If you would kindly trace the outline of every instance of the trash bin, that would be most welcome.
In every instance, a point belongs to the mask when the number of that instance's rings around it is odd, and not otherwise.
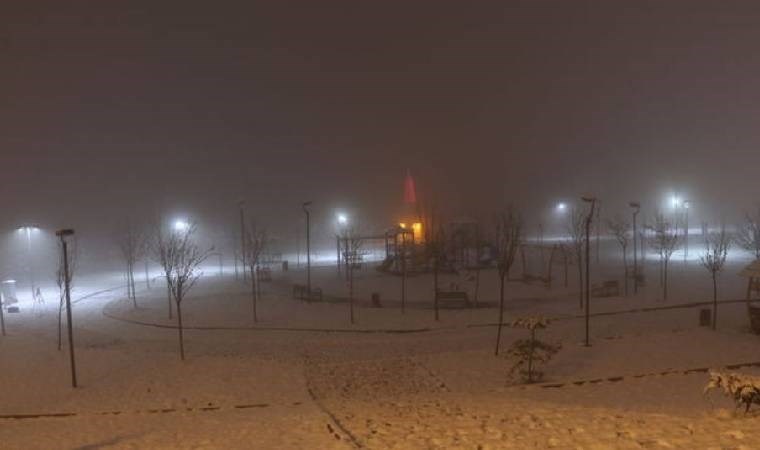
[[[711,310],[706,308],[702,309],[700,309],[699,318],[699,325],[702,326],[706,327],[711,326],[712,321],[711,314]]]
[[[287,272],[288,270],[288,262],[287,260],[282,262],[282,270],[283,272]]]
[[[17,303],[18,301],[16,293],[16,280],[5,280],[0,283],[0,294],[2,297],[2,304],[6,306],[12,304]]]

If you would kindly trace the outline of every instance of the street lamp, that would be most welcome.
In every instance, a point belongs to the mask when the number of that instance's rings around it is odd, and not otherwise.
[[[180,219],[174,222],[173,227],[174,231],[182,233],[183,232],[187,232],[190,228],[190,223],[184,220]]]
[[[685,215],[685,234],[684,232],[685,243],[684,262],[687,262],[688,258],[689,244],[689,216],[690,200],[683,200],[682,205]]]
[[[555,206],[555,210],[559,213],[563,213],[566,211],[567,207],[566,203],[562,202],[560,202]]]
[[[634,294],[637,294],[638,288],[638,265],[637,258],[638,260],[637,243],[637,233],[636,220],[640,210],[640,204],[637,202],[630,202],[629,206],[634,209],[633,214],[633,238],[634,260],[634,268],[633,272],[634,280]]]
[[[69,345],[70,363],[72,382],[72,387],[76,388],[77,384],[73,337],[72,318],[70,294],[70,276],[68,256],[68,245],[66,238],[74,235],[74,229],[63,229],[56,232],[56,236],[60,238],[63,253],[65,294],[67,317],[68,339]]]
[[[349,220],[345,213],[337,213],[336,217],[338,228],[336,235],[337,247],[337,266],[338,272],[340,275],[342,260],[341,253],[341,233],[345,233],[346,228]]]
[[[25,226],[18,229],[19,233],[23,233],[26,235],[27,245],[27,256],[29,268],[30,290],[31,288],[32,298],[34,299],[36,291],[36,285],[34,265],[33,255],[32,248],[32,234],[38,231],[39,228],[32,226]]]
[[[310,298],[311,294],[311,283],[310,246],[310,212],[307,208],[312,204],[312,201],[307,201],[302,204],[302,209],[306,216],[306,236],[307,270],[307,298]]]
[[[240,221],[241,250],[240,257],[242,264],[243,281],[245,282],[247,279],[246,265],[245,234],[245,228],[244,207],[245,203],[242,199],[238,202]]]

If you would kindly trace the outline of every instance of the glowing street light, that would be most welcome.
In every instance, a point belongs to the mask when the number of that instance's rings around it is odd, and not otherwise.
[[[20,233],[25,234],[27,242],[27,255],[29,267],[30,288],[32,294],[32,298],[35,298],[36,289],[36,285],[34,265],[32,247],[32,234],[33,234],[39,231],[38,227],[28,225],[19,228],[18,231]]]
[[[184,220],[179,219],[175,221],[173,225],[173,229],[177,232],[185,232],[189,230],[190,228],[190,223]]]
[[[563,213],[565,212],[567,208],[567,204],[563,202],[558,202],[555,208],[555,210],[559,213]]]
[[[346,235],[347,231],[347,226],[349,221],[348,216],[344,213],[337,213],[336,218],[338,226],[336,234],[337,264],[338,274],[341,270],[342,258],[341,242],[345,239],[341,237],[341,232]],[[348,277],[348,265],[346,273]]]

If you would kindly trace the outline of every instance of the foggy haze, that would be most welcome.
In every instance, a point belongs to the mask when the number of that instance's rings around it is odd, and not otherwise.
[[[445,215],[487,218],[506,203],[516,203],[532,223],[540,222],[558,200],[573,201],[588,193],[601,198],[605,214],[636,198],[650,215],[673,191],[691,199],[697,221],[733,220],[755,203],[756,170],[760,160],[757,127],[760,61],[754,45],[760,40],[760,8],[754,2],[605,2],[516,1],[510,2],[239,2],[158,6],[150,2],[41,2],[7,3],[0,12],[0,84],[3,94],[0,128],[3,162],[3,230],[34,222],[46,228],[75,227],[81,235],[105,239],[126,216],[145,221],[158,216],[189,215],[212,229],[235,225],[238,199],[246,199],[248,213],[291,241],[302,225],[301,201],[314,200],[315,218],[327,228],[335,210],[346,209],[374,229],[393,224],[402,202],[402,181],[407,168],[415,175],[423,204],[435,204]]]

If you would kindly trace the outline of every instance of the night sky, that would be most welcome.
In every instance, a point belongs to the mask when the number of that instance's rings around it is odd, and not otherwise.
[[[760,4],[756,2],[676,1],[353,1],[273,1],[269,2],[7,1],[0,8],[0,138],[2,169],[0,224],[6,229],[31,220],[46,227],[71,226],[92,234],[109,229],[126,217],[184,213],[210,223],[235,223],[237,199],[246,198],[249,213],[270,227],[295,228],[302,201],[311,200],[324,217],[343,207],[366,223],[388,225],[401,205],[406,169],[415,175],[422,199],[447,214],[485,217],[507,203],[517,203],[530,218],[559,200],[594,194],[611,206],[636,198],[652,210],[665,194],[678,189],[708,219],[737,216],[757,201],[760,160]]]

